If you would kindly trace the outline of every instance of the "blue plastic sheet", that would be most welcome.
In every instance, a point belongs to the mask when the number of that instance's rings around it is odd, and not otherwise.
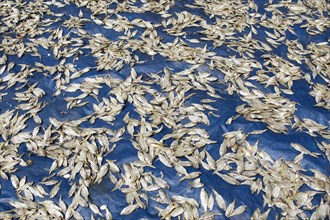
[[[317,147],[317,143],[324,141],[330,143],[327,139],[319,135],[314,137],[304,132],[288,127],[288,133],[274,133],[268,129],[264,134],[248,136],[248,140],[252,145],[259,139],[259,149],[265,151],[275,160],[282,158],[286,160],[293,160],[299,153],[291,147],[289,143],[299,143],[309,150],[320,154],[319,158],[305,155],[300,166],[307,170],[306,174],[312,175],[310,169],[318,170],[326,176],[330,176],[329,162],[324,153]],[[241,129],[245,133],[255,130],[267,129],[267,124],[260,122],[252,122],[241,116],[227,126],[226,120],[236,114],[235,108],[244,103],[238,94],[229,95],[226,90],[227,85],[223,80],[225,75],[218,70],[212,70],[205,64],[198,67],[199,71],[209,72],[224,83],[212,85],[223,99],[210,104],[218,109],[219,118],[209,114],[210,125],[197,125],[210,133],[210,139],[217,143],[207,145],[206,149],[215,159],[219,158],[219,146],[223,139],[222,135],[227,132]],[[90,115],[93,111],[93,103],[98,104],[97,100],[89,96],[83,101],[89,101],[88,105],[79,108],[67,109],[65,98],[80,94],[62,91],[60,95],[54,96],[56,90],[54,77],[57,73],[53,75],[34,72],[28,77],[29,81],[23,88],[27,88],[35,83],[47,93],[40,101],[47,105],[38,114],[42,121],[41,127],[45,129],[50,125],[49,117],[53,117],[60,121],[75,120]],[[249,186],[233,186],[212,173],[200,167],[197,171],[201,173],[201,179],[206,190],[210,192],[214,189],[221,194],[228,204],[235,199],[236,206],[247,205],[247,209],[243,215],[235,216],[230,219],[249,219],[258,207],[263,213],[269,208],[263,206],[263,192],[251,194]],[[100,206],[105,203],[113,215],[113,219],[159,219],[157,207],[165,207],[150,199],[146,209],[139,209],[127,216],[121,216],[120,211],[127,206],[125,195],[118,190],[112,191],[115,185],[108,181],[108,176],[101,183],[90,186],[90,202]],[[315,98],[309,95],[310,86],[303,78],[294,82],[292,87],[293,95],[282,95],[297,104],[295,114],[299,119],[308,118],[325,126],[330,126],[330,117],[329,110],[319,107],[315,107]],[[15,174],[20,178],[26,176],[29,182],[39,183],[47,176],[53,160],[49,158],[34,155],[22,144],[17,150],[23,159],[31,161],[31,166],[18,166]],[[173,72],[178,72],[193,66],[183,61],[174,61],[158,54],[153,56],[148,55],[138,50],[131,53],[138,55],[145,62],[134,66],[137,73],[146,77],[152,73],[157,73],[167,67]],[[175,170],[164,166],[157,158],[153,164],[155,168],[145,168],[146,172],[151,171],[157,176],[163,175],[163,179],[167,181],[171,187],[167,192],[170,196],[179,195],[194,198],[199,201],[200,189],[192,188],[187,181],[180,182]],[[27,53],[20,58],[15,55],[7,54],[7,64],[14,61],[15,67],[10,71],[14,73],[19,72],[23,64],[34,66],[36,61],[50,67],[56,65],[61,61],[54,57],[52,50],[39,47],[40,58]],[[74,28],[70,30],[63,26],[63,21],[67,20],[72,16],[78,16],[81,10],[84,14],[84,18],[90,18],[92,14],[87,7],[78,7],[73,1],[63,7],[58,8],[53,5],[47,6],[52,11],[56,13],[64,13],[60,20],[45,28],[54,30],[58,28],[63,30],[63,36],[71,32],[70,38],[77,37]],[[220,47],[214,49],[211,41],[200,41],[200,43],[191,43],[185,39],[198,39],[205,36],[199,33],[201,27],[189,27],[184,29],[188,35],[179,37],[192,47],[204,47],[222,57],[240,57],[240,55],[225,43]],[[124,164],[137,160],[137,151],[132,145],[127,130],[113,152],[103,159],[116,160],[116,164],[122,169]],[[307,33],[305,29],[296,24],[293,28],[297,36],[287,31],[287,40],[296,40],[305,47],[311,43],[327,42],[330,32],[329,27],[321,34],[313,36]],[[130,74],[132,68],[126,63],[120,71],[112,70],[105,70],[99,71],[93,69],[81,77],[74,79],[69,83],[78,83],[87,78],[109,75],[124,81]],[[96,120],[95,124],[83,123],[81,127],[106,127],[116,130],[126,125],[122,119],[129,111],[131,117],[139,118],[132,105],[127,103],[112,125],[101,120]],[[16,192],[10,181],[0,178],[0,183],[2,187],[0,197],[0,211],[4,212],[13,209],[9,202],[18,199]],[[200,8],[187,8],[185,4],[193,4],[195,1],[177,1],[168,11],[169,15],[184,11],[200,16],[212,25],[217,16],[212,18]],[[101,33],[109,40],[116,41],[122,36],[122,32],[104,28],[96,23],[90,21],[85,23],[83,29],[90,35]],[[14,109],[19,103],[13,99],[16,92],[20,91],[23,84],[19,83],[14,86],[0,92],[7,93],[0,104],[0,113]],[[73,63],[78,70],[96,66],[96,59],[90,53],[89,49],[81,48],[84,54],[80,55],[78,60],[73,61],[72,57],[67,59],[66,63]],[[140,18],[154,23],[160,23],[162,19],[161,15],[150,12],[141,13],[121,12],[119,14],[129,20]],[[72,199],[67,196],[70,188],[68,179],[56,176],[53,178],[62,181],[60,191],[52,200],[57,204],[60,197],[69,205]],[[283,44],[267,53],[281,57],[287,60],[287,47]],[[173,42],[177,36],[168,35],[161,26],[157,32],[162,39],[162,43]],[[197,95],[193,96],[186,103],[199,103],[201,99],[209,98],[205,91],[196,91]],[[272,31],[262,26],[254,24],[259,33],[252,38],[265,42],[265,31]],[[258,12],[269,17],[273,14],[265,9],[266,1],[254,1],[258,6]],[[90,219],[91,210],[79,206],[78,211],[86,219]],[[282,211],[274,206],[269,213],[269,219],[274,219]],[[111,89],[105,86],[100,89],[99,99],[108,96]],[[295,62],[302,72],[311,74],[310,68],[304,63],[300,64]],[[256,61],[263,63],[263,51],[256,51],[255,56]],[[24,131],[31,131],[35,128],[36,124],[30,119]],[[244,36],[250,32],[250,28],[246,27],[242,32],[235,32],[235,37]],[[16,35],[3,30],[0,34],[0,41],[4,40],[7,35]],[[266,93],[273,92],[272,88],[259,85],[259,89]],[[214,211],[221,213],[215,219],[227,219],[219,208],[215,207]],[[324,84],[328,83],[318,76],[312,82]],[[164,127],[158,138],[172,131]],[[144,28],[136,27],[138,33],[135,38],[139,39]],[[1,43],[0,50],[0,58],[6,53]],[[324,193],[315,196],[315,201],[319,201],[323,197]],[[117,7],[118,3],[108,4],[109,9]],[[285,7],[280,7],[280,12],[289,13]],[[42,20],[53,17],[49,15],[43,15]],[[25,1],[29,4],[35,4],[40,1]],[[47,38],[50,34],[46,33],[38,36]],[[22,42],[30,42],[29,37],[25,37]],[[36,201],[41,201],[45,198],[35,197]],[[309,217],[313,210],[305,212]],[[188,168],[189,172],[196,171],[194,168]],[[52,188],[46,186],[44,190],[48,191]],[[4,20],[0,22],[1,26],[5,26]],[[131,2],[138,6],[141,2]],[[7,73],[3,73],[0,77],[5,77]],[[4,10],[4,6],[0,6],[0,10]],[[149,197],[156,196],[152,192]],[[0,19],[5,19],[3,14]],[[101,20],[103,15],[98,15]],[[18,111],[20,115],[24,111]],[[0,86],[4,83],[0,81]]]

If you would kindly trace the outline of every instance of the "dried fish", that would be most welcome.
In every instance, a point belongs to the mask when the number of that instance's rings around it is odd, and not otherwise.
[[[329,29],[328,6],[326,0],[286,1],[270,1],[262,6],[253,1],[220,1],[196,0],[171,10],[176,4],[174,0],[151,1],[123,1],[113,4],[107,0],[91,1],[52,1],[40,0],[32,2],[5,0],[0,4],[0,91],[1,110],[0,115],[0,177],[9,181],[18,198],[8,202],[14,209],[0,212],[0,219],[96,219],[95,214],[110,220],[124,214],[131,218],[136,209],[155,208],[162,219],[216,219],[218,214],[213,207],[215,202],[228,218],[246,213],[247,205],[235,206],[237,197],[230,203],[226,201],[218,187],[207,193],[209,186],[203,182],[203,170],[226,184],[250,186],[251,193],[262,193],[264,206],[273,207],[263,213],[257,208],[250,219],[267,219],[270,212],[278,211],[278,218],[293,219],[301,218],[324,219],[329,215],[329,177],[320,170],[304,167],[306,154],[317,160],[330,159],[330,147],[326,140],[330,138],[329,125],[316,118],[301,118],[296,87],[306,81],[311,88],[300,89],[315,98],[315,111],[320,107],[329,110],[329,42],[320,40],[314,42],[313,35],[325,36]],[[304,132],[318,140],[317,145],[323,154],[315,152],[306,144],[291,143],[291,147],[300,153],[291,161],[269,154],[269,148],[259,149],[259,140],[250,143],[250,138],[266,137],[270,133]],[[111,213],[106,203],[99,208],[89,192],[94,184],[106,184],[110,181],[124,196],[127,204],[119,213]],[[46,169],[49,174],[40,181],[31,182],[29,178],[14,172],[34,164],[31,155],[48,158],[52,162]],[[240,102],[235,108],[237,115],[230,115],[217,137],[208,133],[214,128],[220,128],[214,118],[220,116],[224,107],[221,102],[232,101],[228,95]],[[225,127],[238,122],[240,115],[249,121],[264,123],[268,129],[246,132]],[[175,180],[182,184],[189,182],[193,190],[201,190],[192,198],[170,192]],[[137,155],[135,160],[116,158],[118,152],[133,147]],[[160,72],[151,73],[148,68],[163,59],[168,61]],[[163,166],[177,174],[178,178],[169,177],[161,171]],[[297,28],[305,30],[309,35],[302,41],[296,32]],[[89,208],[91,212],[86,215],[79,212],[78,206]],[[65,181],[71,186],[69,192],[61,191]],[[219,143],[219,155],[215,155],[212,148]],[[20,152],[22,147],[29,152],[24,155]],[[96,28],[92,31],[88,30],[91,24]],[[145,18],[145,14],[150,15],[151,21]],[[300,190],[305,185],[311,189]],[[65,10],[76,8],[67,14]]]

